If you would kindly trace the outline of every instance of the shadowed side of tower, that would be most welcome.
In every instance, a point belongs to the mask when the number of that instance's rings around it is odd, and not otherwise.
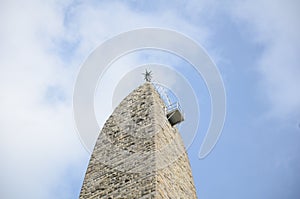
[[[166,116],[165,105],[154,87],[151,83],[146,83],[136,89],[125,98],[114,111],[105,124],[99,136],[92,154],[79,197],[83,199],[96,198],[196,198],[196,194],[188,158],[180,135],[176,128],[171,126]]]

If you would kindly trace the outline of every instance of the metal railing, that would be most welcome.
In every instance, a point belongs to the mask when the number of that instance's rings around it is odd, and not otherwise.
[[[181,107],[179,103],[180,102],[176,102],[171,104],[167,106],[166,107],[166,112],[169,113],[177,109],[177,110],[181,112],[182,115],[183,113],[182,108]]]

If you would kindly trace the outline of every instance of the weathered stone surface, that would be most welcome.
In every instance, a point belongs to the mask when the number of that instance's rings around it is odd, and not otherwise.
[[[196,198],[196,194],[190,167],[188,158],[180,135],[176,128],[172,127],[167,119],[165,111],[165,106],[159,95],[151,83],[146,83],[134,91],[123,100],[106,122],[99,136],[92,154],[80,194],[80,198],[84,199],[97,198],[168,198],[176,199],[179,198],[186,198],[191,199]]]

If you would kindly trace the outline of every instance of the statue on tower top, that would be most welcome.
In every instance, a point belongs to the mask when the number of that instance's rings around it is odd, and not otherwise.
[[[147,68],[144,74],[143,72],[144,78],[144,80],[148,82],[151,82],[152,76],[152,71],[148,71]]]

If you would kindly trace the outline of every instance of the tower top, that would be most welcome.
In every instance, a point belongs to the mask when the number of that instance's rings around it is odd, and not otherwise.
[[[146,69],[145,73],[141,73],[144,75],[144,80],[148,82],[151,82],[152,76],[152,71],[149,71]]]
[[[95,145],[84,180],[80,194],[80,199],[104,198],[151,198],[155,199],[176,198],[188,198],[195,199],[197,198],[188,157],[179,131],[168,122],[169,118],[166,114],[163,100],[162,99],[152,83],[144,83],[129,94],[116,108],[104,125]]]

